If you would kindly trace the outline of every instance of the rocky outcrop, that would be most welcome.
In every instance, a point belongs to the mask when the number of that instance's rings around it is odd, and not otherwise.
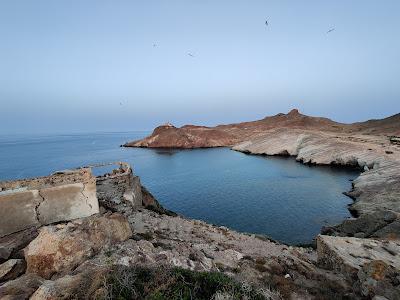
[[[42,285],[36,290],[30,298],[32,300],[48,300],[59,299],[59,300],[66,299],[104,299],[103,285],[108,272],[110,271],[110,267],[104,266],[97,266],[86,264],[84,270],[75,274],[65,276],[53,281],[49,280],[44,281]]]
[[[111,173],[107,173],[101,176],[96,177],[97,196],[100,204],[107,209],[117,209],[119,212],[125,208],[135,208],[142,207],[143,204],[142,197],[141,185],[139,177],[133,174],[133,171],[129,164],[120,162],[118,168],[114,169]]]
[[[216,128],[212,128],[201,126],[184,126],[180,128],[170,125],[164,125],[156,128],[149,137],[139,141],[135,141],[124,144],[125,147],[142,147],[165,148],[181,148],[183,149],[198,148],[219,147],[233,144],[238,142],[239,140],[236,136],[226,131]]]
[[[118,162],[119,168],[113,170],[111,173],[107,173],[101,176],[96,177],[97,197],[101,206],[110,211],[128,214],[132,213],[135,209],[146,208],[162,214],[176,215],[174,212],[164,209],[151,193],[143,186],[141,185],[140,178],[133,174],[132,168],[126,163]]]
[[[59,172],[49,176],[25,180],[20,180],[0,183],[0,204],[2,208],[0,222],[0,237],[32,227],[36,227],[62,221],[66,221],[78,218],[89,216],[99,212],[98,202],[96,196],[96,181],[90,169],[84,168],[82,169]]]
[[[351,282],[353,282],[353,288],[361,295],[370,299],[375,296],[379,296],[394,300],[400,298],[400,242],[396,241],[365,239],[342,237],[323,236],[319,235],[317,239],[318,262],[320,266],[340,272]]]
[[[25,250],[25,257],[27,264],[27,273],[34,273],[39,275],[44,278],[49,279],[55,274],[62,275],[70,272],[83,262],[111,244],[124,241],[129,238],[132,234],[131,228],[125,218],[119,214],[108,214],[101,216],[96,216],[84,219],[80,219],[66,224],[55,225],[42,227],[37,238],[30,243]]]
[[[25,272],[26,266],[25,261],[22,259],[11,259],[7,261],[0,265],[0,283],[6,281],[12,280],[16,278]]]
[[[6,282],[0,286],[0,299],[13,299],[17,300],[27,299],[44,283],[44,279],[39,276],[35,274],[24,274],[24,275],[14,280]]]
[[[37,227],[32,227],[25,230],[0,238],[0,263],[5,261],[11,258],[24,258],[23,250],[38,234]]]

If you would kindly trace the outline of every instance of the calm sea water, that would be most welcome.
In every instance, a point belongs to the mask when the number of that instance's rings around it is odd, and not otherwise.
[[[326,167],[310,167],[297,163],[294,159],[256,156],[247,155],[224,148],[189,150],[162,150],[127,148],[120,148],[119,144],[146,136],[147,132],[129,132],[127,133],[105,133],[35,136],[0,136],[0,181],[11,179],[46,175],[54,171],[96,163],[119,161],[129,162],[133,167],[136,174],[140,176],[143,184],[153,193],[163,206],[185,216],[232,228],[239,231],[264,234],[281,241],[292,244],[310,242],[320,230],[321,226],[340,222],[349,215],[346,206],[352,201],[341,193],[351,188],[350,179],[357,177],[357,172]]]

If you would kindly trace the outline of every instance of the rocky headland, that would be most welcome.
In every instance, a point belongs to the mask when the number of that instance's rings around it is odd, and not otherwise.
[[[360,176],[354,180],[352,191],[343,191],[355,201],[349,208],[354,218],[346,220],[337,226],[322,229],[323,233],[341,236],[374,237],[381,237],[400,238],[400,144],[398,140],[400,135],[400,114],[383,119],[349,124],[338,123],[326,118],[312,117],[301,114],[298,110],[294,109],[287,114],[279,114],[256,121],[210,127],[188,125],[178,128],[170,124],[157,127],[151,135],[141,140],[127,143],[125,147],[175,148],[228,147],[248,154],[292,156],[299,162],[312,165],[333,165],[356,168],[360,170]]]

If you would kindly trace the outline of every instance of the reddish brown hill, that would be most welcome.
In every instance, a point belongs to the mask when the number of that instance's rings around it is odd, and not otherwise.
[[[400,113],[383,119],[373,120],[369,120],[365,122],[354,123],[351,127],[353,131],[359,131],[365,134],[373,134],[371,135],[380,134],[393,135],[400,136]]]
[[[356,132],[368,134],[380,134],[393,135],[400,134],[400,114],[381,120],[373,120],[361,123],[347,124],[338,123],[327,118],[306,116],[301,114],[296,108],[287,114],[282,113],[259,120],[255,121],[224,125],[220,125],[213,127],[186,125],[178,128],[170,124],[167,124],[157,127],[150,136],[138,141],[129,142],[123,146],[130,147],[174,148],[198,148],[211,147],[230,146],[263,134],[269,130],[278,128],[299,129],[337,132],[348,133]]]

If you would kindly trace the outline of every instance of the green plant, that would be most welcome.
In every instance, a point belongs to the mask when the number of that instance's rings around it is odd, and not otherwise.
[[[241,284],[235,281],[231,278],[219,272],[198,272],[177,268],[168,269],[166,268],[153,268],[137,267],[129,268],[120,266],[114,269],[106,279],[104,285],[106,292],[106,299],[113,299],[122,300],[126,299],[167,300],[186,300],[193,299],[203,300],[216,299],[218,295],[229,295],[229,299],[253,299],[257,300],[266,299],[262,294],[250,286]]]

